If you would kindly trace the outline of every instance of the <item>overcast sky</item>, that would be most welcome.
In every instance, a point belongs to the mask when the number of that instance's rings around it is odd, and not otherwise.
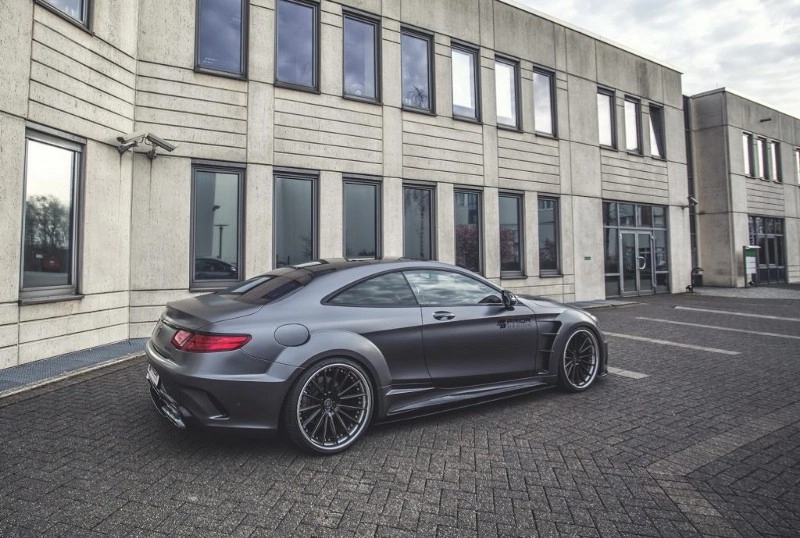
[[[683,93],[689,95],[724,87],[800,119],[800,0],[616,0],[612,2],[593,0],[518,0],[534,9],[669,64],[683,72]]]

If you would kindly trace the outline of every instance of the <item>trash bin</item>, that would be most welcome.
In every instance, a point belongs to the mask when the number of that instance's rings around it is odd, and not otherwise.
[[[691,284],[692,288],[701,287],[703,286],[703,269],[700,267],[694,267],[691,272]]]

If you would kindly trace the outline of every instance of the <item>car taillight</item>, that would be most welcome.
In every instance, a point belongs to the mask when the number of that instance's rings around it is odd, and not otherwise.
[[[171,343],[177,350],[191,352],[211,352],[232,351],[240,348],[252,339],[250,335],[237,335],[207,334],[195,333],[184,330],[179,330],[172,338]]]

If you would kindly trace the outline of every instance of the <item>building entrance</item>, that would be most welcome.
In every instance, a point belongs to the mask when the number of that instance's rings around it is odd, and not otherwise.
[[[619,235],[622,271],[621,280],[621,296],[651,295],[655,292],[654,284],[655,280],[654,269],[655,265],[653,244],[654,242],[652,234],[648,233],[622,231]]]

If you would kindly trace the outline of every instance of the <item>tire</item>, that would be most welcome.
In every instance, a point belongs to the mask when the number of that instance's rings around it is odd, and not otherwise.
[[[356,442],[369,425],[374,405],[374,392],[367,374],[359,364],[347,358],[329,358],[316,363],[307,369],[296,382],[290,391],[284,411],[284,422],[289,438],[296,446],[311,453],[327,455],[343,451]]]
[[[558,373],[559,385],[565,390],[571,392],[580,392],[589,388],[597,378],[600,366],[600,347],[597,337],[593,331],[585,327],[578,327],[569,334],[567,341],[559,358]]]

